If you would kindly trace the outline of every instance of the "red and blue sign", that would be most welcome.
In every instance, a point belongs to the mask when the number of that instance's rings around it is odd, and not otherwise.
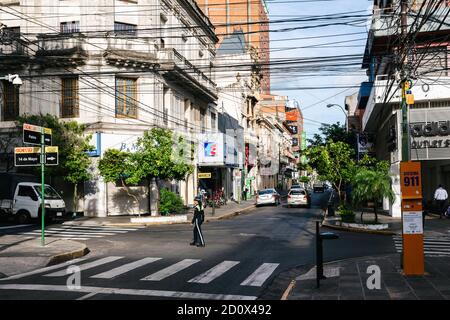
[[[218,147],[216,142],[204,142],[204,148],[205,156],[208,157],[215,157],[217,154],[217,147]]]

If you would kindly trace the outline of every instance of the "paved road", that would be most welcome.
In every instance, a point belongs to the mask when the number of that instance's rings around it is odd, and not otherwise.
[[[144,228],[128,232],[116,232],[112,235],[103,235],[85,240],[92,252],[86,256],[84,260],[76,263],[81,269],[81,290],[70,290],[66,285],[68,277],[65,266],[50,267],[37,273],[13,279],[0,280],[0,299],[140,299],[190,298],[201,299],[255,299],[263,294],[267,287],[277,275],[299,265],[314,263],[314,222],[321,213],[321,209],[289,208],[283,205],[276,207],[260,207],[247,214],[230,219],[210,222],[203,225],[206,247],[200,248],[189,246],[192,236],[192,231],[190,225],[176,225]],[[335,260],[344,258],[395,252],[394,244],[391,237],[351,233],[340,233],[340,239],[326,243],[324,255],[325,260]],[[313,204],[317,202],[319,198],[327,195],[314,195]]]

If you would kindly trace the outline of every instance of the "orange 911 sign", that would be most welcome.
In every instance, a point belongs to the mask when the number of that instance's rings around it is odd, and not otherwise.
[[[402,196],[402,199],[415,199],[422,198],[422,192],[421,169],[421,162],[402,162],[400,166],[400,180]]]

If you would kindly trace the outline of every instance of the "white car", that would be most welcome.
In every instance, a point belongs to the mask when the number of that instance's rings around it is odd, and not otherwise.
[[[310,201],[309,196],[306,190],[298,188],[299,189],[291,189],[288,194],[287,201],[288,206],[289,208],[293,206],[305,206],[309,207],[310,205]]]
[[[256,206],[270,204],[275,205],[279,205],[280,203],[280,196],[276,190],[272,188],[270,189],[266,189],[259,191],[256,197]]]

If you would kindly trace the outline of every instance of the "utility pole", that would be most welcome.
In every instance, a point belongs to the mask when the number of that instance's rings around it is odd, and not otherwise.
[[[407,37],[408,33],[408,23],[407,19],[408,7],[408,0],[401,0],[401,36],[402,42],[404,46],[402,54],[405,54],[405,62],[401,62],[401,68],[400,73],[401,79],[402,101],[401,100],[402,118],[402,161],[410,161],[410,151],[409,153],[410,145],[410,139],[408,119],[408,107],[406,99],[406,94],[409,89],[409,73],[406,67],[408,63],[408,55],[409,45]]]

